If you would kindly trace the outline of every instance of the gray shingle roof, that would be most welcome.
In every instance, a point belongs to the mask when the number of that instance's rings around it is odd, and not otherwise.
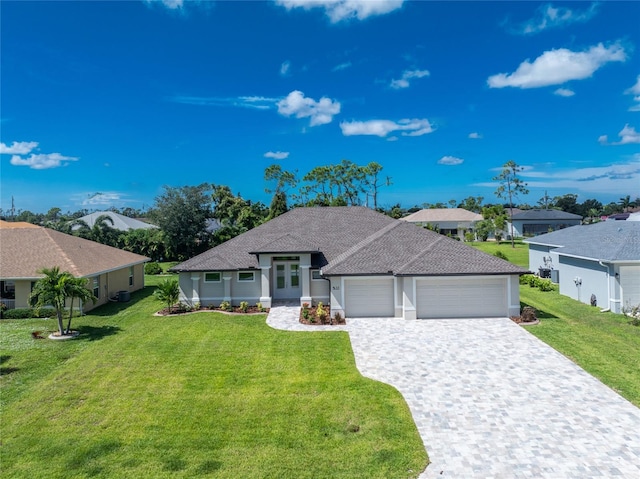
[[[558,254],[576,256],[611,262],[640,261],[640,222],[618,221],[607,221],[589,225],[578,225],[538,236],[525,241],[529,243],[555,247]]]
[[[557,210],[547,210],[533,209],[531,210],[523,210],[517,213],[514,212],[513,220],[581,220],[582,216]]]
[[[320,207],[314,208],[297,208],[174,267],[175,271],[208,271],[253,268],[259,268],[257,256],[250,252],[286,253],[319,251],[314,257],[315,265],[323,268],[323,275],[360,275],[383,274],[408,275],[507,274],[521,274],[525,270],[493,256],[486,254],[457,241],[409,223],[397,220],[363,207]]]
[[[146,257],[50,229],[23,223],[9,223],[0,221],[0,274],[3,279],[16,279],[20,278],[35,279],[43,276],[37,272],[43,268],[59,267],[63,271],[67,271],[77,277],[86,277],[149,261]]]

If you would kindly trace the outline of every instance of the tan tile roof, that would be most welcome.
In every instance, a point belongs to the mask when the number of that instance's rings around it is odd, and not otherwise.
[[[0,222],[0,277],[4,279],[37,278],[43,276],[37,272],[43,268],[50,268],[57,265],[63,271],[67,271],[77,277],[85,277],[119,269],[147,261],[146,257],[46,228],[32,225],[15,223],[8,226],[6,222]]]
[[[460,208],[444,208],[442,209],[423,209],[401,219],[408,222],[421,223],[450,222],[467,222],[480,221],[483,219],[482,215]]]
[[[0,221],[0,229],[6,229],[27,228],[38,228],[39,226],[26,222],[9,222],[1,220]]]

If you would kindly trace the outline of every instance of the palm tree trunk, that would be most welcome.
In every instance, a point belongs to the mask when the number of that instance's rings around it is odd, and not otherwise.
[[[58,325],[59,332],[61,336],[64,335],[64,327],[62,315],[62,309],[59,307],[57,307],[56,310]]]
[[[70,334],[70,328],[72,319],[73,311],[73,306],[74,298],[72,295],[71,299],[69,313],[69,319],[67,324],[66,333],[66,334]]]

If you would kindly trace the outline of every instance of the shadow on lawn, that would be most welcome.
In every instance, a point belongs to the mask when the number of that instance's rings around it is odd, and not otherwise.
[[[9,367],[0,366],[0,375],[4,375],[9,374],[15,372],[19,370],[19,368]],[[0,365],[4,364],[6,362],[10,359],[11,359],[11,356],[7,355],[0,355]]]
[[[539,320],[546,319],[557,319],[557,316],[554,315],[546,311],[540,309],[534,306],[521,301],[520,304],[521,306],[521,310],[525,307],[529,306],[536,310],[536,316]]]
[[[121,327],[108,325],[97,327],[84,325],[77,328],[80,334],[80,339],[84,339],[88,341],[96,341],[108,336],[114,335],[121,331]]]

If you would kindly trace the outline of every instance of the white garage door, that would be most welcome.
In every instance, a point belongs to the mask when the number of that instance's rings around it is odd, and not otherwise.
[[[421,319],[449,318],[490,317],[501,317],[508,316],[507,297],[507,278],[478,277],[473,279],[467,278],[434,278],[417,280],[416,292],[417,298],[417,317]]]
[[[394,317],[394,302],[393,297],[394,287],[392,278],[383,278],[381,279],[349,279],[345,280],[345,313],[346,317]]]
[[[620,283],[622,291],[622,307],[631,307],[640,304],[640,266],[620,266]]]

